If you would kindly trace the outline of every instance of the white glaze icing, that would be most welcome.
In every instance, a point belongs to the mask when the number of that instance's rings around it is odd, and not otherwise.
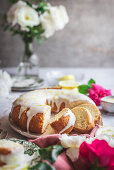
[[[52,102],[52,107],[54,106],[54,102],[56,104],[57,108],[56,112],[59,112],[61,104],[64,102],[65,103],[65,107],[69,107],[70,102],[81,100],[85,100],[91,103],[93,103],[93,101],[88,97],[73,90],[54,89],[53,89],[44,89],[40,90],[37,90],[26,93],[22,95],[13,103],[13,107],[20,105],[21,106],[19,114],[19,118],[20,120],[22,113],[25,111],[23,110],[30,109],[27,112],[27,118],[28,116],[27,123],[27,130],[29,130],[29,125],[30,121],[34,115],[38,113],[42,113],[46,114],[46,113],[50,106],[46,105],[46,101],[48,101],[48,104],[51,104]]]
[[[93,119],[91,114],[89,110],[85,108],[85,109],[88,113],[89,117],[89,122],[92,123],[92,119]]]
[[[74,91],[75,90],[64,90],[52,89],[54,90],[50,89],[45,89],[43,90],[37,90],[26,93],[20,96],[14,103],[14,105],[20,105],[26,107],[30,107],[34,104],[39,105],[46,105],[46,100],[47,100],[49,104],[50,102],[51,104],[51,101],[53,106],[55,101],[56,104],[58,108],[59,107],[63,101],[67,101],[68,103],[71,102],[79,100],[85,100],[91,102],[89,103],[93,103],[93,101],[88,97],[84,95]],[[64,100],[62,101],[60,100]]]
[[[59,133],[62,133],[72,126],[74,126],[76,119],[75,115],[74,115],[70,109],[69,109],[64,116],[64,117],[69,116],[69,120],[67,124]]]
[[[28,118],[27,121],[27,130],[29,133],[29,125],[32,118],[34,116],[38,113],[41,113],[46,114],[47,112],[51,112],[51,107],[47,105],[42,105],[44,106],[36,105],[38,106],[35,105],[31,107],[30,106],[30,110],[28,110],[26,114]]]

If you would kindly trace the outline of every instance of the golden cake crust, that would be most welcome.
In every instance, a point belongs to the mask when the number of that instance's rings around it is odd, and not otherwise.
[[[20,105],[16,105],[18,106],[13,107],[11,112],[11,116],[14,123],[18,125],[19,125],[19,114],[21,106]]]
[[[69,127],[66,131],[65,129],[64,133],[68,134],[73,130],[74,126]],[[63,133],[62,132],[62,134],[63,134]]]
[[[12,119],[16,125],[17,125],[22,128],[22,129],[27,131],[27,116],[26,114],[29,109],[29,108],[24,111],[21,115],[20,120],[19,117],[20,105],[16,106],[15,106],[12,111],[11,115]],[[29,127],[30,132],[41,133],[42,133],[42,129],[44,120],[44,114],[42,113],[38,113],[34,116],[33,116],[30,122]]]
[[[67,124],[69,120],[69,115],[67,116],[63,117],[65,116],[63,116],[59,119],[55,121],[54,121],[51,123],[50,124],[52,127],[52,129],[53,127],[58,134]]]
[[[33,116],[30,122],[30,123],[29,127],[31,132],[39,133],[43,133],[42,129],[43,127],[44,118],[44,114],[42,113],[38,113],[34,116]]]

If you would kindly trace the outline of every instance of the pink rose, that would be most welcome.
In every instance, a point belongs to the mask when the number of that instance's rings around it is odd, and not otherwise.
[[[98,139],[94,140],[91,144],[89,144],[85,142],[82,143],[80,147],[79,154],[80,152],[80,155],[85,162],[89,165],[93,167],[94,166],[95,168],[95,161],[96,159],[98,163],[97,168],[103,167],[107,169],[108,170],[114,170],[114,148],[113,148],[110,146],[108,144],[105,140],[99,140]]]
[[[103,87],[96,84],[92,84],[92,88],[91,88],[87,91],[89,92],[89,96],[96,104],[98,107],[100,104],[102,96],[103,97],[112,95],[111,90],[107,90],[103,88]]]

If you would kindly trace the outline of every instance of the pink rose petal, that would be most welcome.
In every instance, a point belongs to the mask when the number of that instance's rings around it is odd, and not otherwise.
[[[94,164],[95,159],[99,160],[98,161],[98,166],[101,167],[105,167],[109,169],[107,170],[113,170],[114,164],[114,148],[113,148],[110,146],[108,144],[105,140],[99,140],[98,139],[94,140],[91,144],[89,144],[85,142],[82,143],[80,147],[80,155],[83,159],[86,162],[90,164]]]
[[[103,87],[96,84],[92,84],[92,88],[91,88],[87,91],[89,92],[89,96],[96,104],[98,107],[100,104],[102,96],[103,97],[112,95],[111,90],[107,90],[103,88]]]

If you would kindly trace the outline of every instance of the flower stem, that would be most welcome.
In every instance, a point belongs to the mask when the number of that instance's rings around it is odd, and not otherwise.
[[[26,42],[25,45],[25,49],[24,53],[23,62],[28,62],[29,59],[33,52],[32,51],[32,44],[28,42]]]
[[[33,44],[29,42],[25,42],[24,40],[25,45],[24,56],[23,56],[24,70],[24,75],[25,77],[28,73],[28,70],[30,66],[30,61],[29,60],[33,52],[32,45]]]

